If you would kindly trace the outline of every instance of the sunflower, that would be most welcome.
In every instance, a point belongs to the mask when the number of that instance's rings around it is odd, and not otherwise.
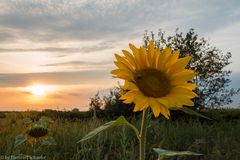
[[[28,129],[27,134],[27,141],[31,144],[35,144],[40,140],[47,139],[48,137],[48,129],[42,125],[36,124],[34,125],[30,128]]]
[[[127,91],[127,92],[119,98],[126,104],[135,103],[134,112],[144,110],[150,107],[155,117],[157,117],[161,114],[168,119],[170,114],[169,110],[173,107],[183,107],[183,105],[194,106],[194,103],[190,100],[197,96],[193,91],[197,86],[194,84],[187,82],[190,80],[196,75],[194,71],[189,69],[185,69],[191,59],[190,55],[179,59],[180,50],[174,51],[170,48],[166,48],[161,51],[154,47],[154,43],[152,40],[149,44],[147,51],[144,47],[137,48],[133,45],[129,44],[132,53],[125,50],[122,50],[124,56],[120,56],[117,54],[115,54],[116,59],[115,64],[118,68],[110,72],[116,77],[124,80],[126,82],[122,88]]]

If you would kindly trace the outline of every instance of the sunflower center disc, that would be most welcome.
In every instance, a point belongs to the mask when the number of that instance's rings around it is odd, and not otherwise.
[[[48,130],[46,128],[42,127],[37,127],[30,129],[30,130],[28,134],[30,136],[35,138],[39,138],[47,135],[48,134]]]
[[[156,69],[143,69],[135,72],[134,77],[135,82],[138,87],[142,92],[145,96],[157,98],[158,97],[163,97],[170,93],[171,86],[170,83],[168,79],[164,73]]]

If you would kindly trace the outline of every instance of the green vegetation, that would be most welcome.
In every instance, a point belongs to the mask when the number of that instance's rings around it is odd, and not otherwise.
[[[207,160],[211,159],[216,160],[222,159],[227,160],[231,160],[240,159],[240,154],[239,150],[240,146],[240,109],[228,109],[226,110],[204,110],[200,113],[208,116],[212,119],[211,121],[187,116],[181,112],[177,113],[172,113],[175,118],[168,121],[162,118],[152,120],[148,129],[148,134],[147,155],[147,159],[151,160],[155,160],[157,155],[149,148],[155,148],[159,147],[171,150],[189,150],[204,154],[203,156],[197,157],[183,157],[177,159],[196,159]],[[53,117],[51,117],[54,121],[49,128],[49,136],[52,136],[56,140],[56,145],[48,145],[37,148],[35,154],[38,155],[43,155],[50,160],[64,160],[68,159],[77,160],[132,160],[137,159],[138,147],[138,142],[131,129],[118,127],[112,129],[112,131],[107,131],[90,140],[77,144],[78,141],[90,131],[107,122],[106,118],[87,118],[87,116],[84,118],[76,117],[76,113],[84,115],[82,112],[52,112],[51,113]],[[43,113],[29,112],[7,112],[5,118],[0,119],[0,155],[18,155],[23,154],[32,155],[32,147],[27,143],[14,148],[15,137],[24,132],[25,128],[23,127],[22,118],[38,119]],[[140,127],[138,115],[134,115],[130,120],[130,116],[128,120]],[[66,114],[68,118],[61,117],[53,114],[59,114],[62,116]],[[75,115],[75,117],[71,119],[71,114]]]

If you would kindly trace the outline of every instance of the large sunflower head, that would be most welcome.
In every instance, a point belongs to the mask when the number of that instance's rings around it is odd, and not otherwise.
[[[154,47],[154,43],[152,40],[149,45],[147,50],[143,47],[137,48],[131,44],[129,45],[132,53],[122,49],[124,56],[120,56],[115,54],[116,59],[115,64],[118,68],[112,71],[112,73],[116,77],[125,80],[125,83],[123,87],[127,92],[119,98],[125,103],[135,103],[134,111],[141,111],[150,107],[155,116],[158,117],[160,113],[168,119],[170,114],[169,109],[173,107],[182,107],[183,105],[194,106],[194,104],[190,99],[197,96],[193,91],[196,87],[196,85],[188,82],[190,80],[195,76],[195,72],[189,69],[185,69],[191,58],[190,56],[179,58],[180,50],[172,51],[171,48],[166,48],[161,51]]]

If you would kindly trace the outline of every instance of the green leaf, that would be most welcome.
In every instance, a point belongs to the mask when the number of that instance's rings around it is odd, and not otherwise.
[[[167,150],[159,148],[153,148],[153,149],[158,155],[160,160],[161,159],[162,159],[166,157],[179,156],[189,156],[187,155],[194,156],[198,156],[203,155],[195,152],[187,151],[175,151]]]
[[[57,145],[56,142],[53,137],[48,137],[48,138],[40,141],[40,145]]]
[[[176,109],[176,110],[180,110],[187,114],[195,116],[204,118],[210,120],[212,120],[210,118],[203,115],[189,108],[185,107],[181,107],[179,108],[173,108],[173,110]]]
[[[16,147],[26,142],[27,139],[26,136],[25,136],[21,134],[17,136],[16,135],[15,140],[14,147]]]
[[[120,116],[119,118],[113,121],[108,122],[101,126],[97,128],[90,132],[79,141],[76,143],[79,143],[83,141],[87,140],[95,136],[101,132],[102,132],[108,129],[113,127],[126,125],[130,127],[132,129],[133,129],[139,139],[139,133],[137,129],[124,118],[126,117]]]
[[[53,123],[53,120],[52,119],[48,117],[42,116],[39,120],[38,122],[35,122],[43,125],[46,127],[48,126],[46,125]]]

